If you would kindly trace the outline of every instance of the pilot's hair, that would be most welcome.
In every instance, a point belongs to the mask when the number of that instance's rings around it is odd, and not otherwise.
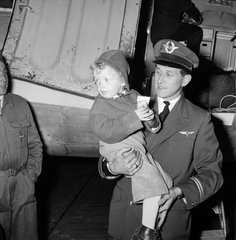
[[[192,75],[192,72],[190,70],[186,69],[180,69],[180,73],[183,78],[185,75]]]

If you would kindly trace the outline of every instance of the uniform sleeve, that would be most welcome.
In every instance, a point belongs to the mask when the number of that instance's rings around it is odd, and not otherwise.
[[[28,159],[26,167],[27,170],[31,176],[33,182],[37,182],[36,181],[41,172],[42,168],[42,143],[32,115],[31,111],[28,105],[28,103],[26,106],[27,118],[29,121],[31,125],[28,130]]]
[[[119,175],[115,175],[110,172],[107,167],[107,160],[102,156],[100,156],[98,163],[98,171],[101,177],[109,180],[117,179],[117,178],[121,176]]]
[[[204,201],[219,190],[223,183],[223,178],[221,170],[223,157],[221,152],[219,148],[219,144],[214,132],[213,124],[212,124],[210,115],[211,114],[207,113],[205,118],[199,131],[194,148],[193,159],[194,168],[196,173],[185,182],[177,184],[181,188],[184,194],[186,200],[187,208],[190,209],[194,207],[200,203]]]

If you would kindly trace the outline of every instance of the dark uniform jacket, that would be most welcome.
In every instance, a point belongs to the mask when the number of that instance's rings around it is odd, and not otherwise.
[[[31,112],[28,105],[24,99],[19,96],[9,93],[4,96],[4,104],[1,111],[0,132],[0,144],[1,148],[0,155],[0,170],[17,169],[23,166],[29,171],[33,181],[35,182],[38,176],[41,172],[42,162],[42,144],[36,128],[34,122]]]
[[[182,199],[178,199],[173,205],[170,211],[174,214],[180,211],[187,211],[191,209],[207,199],[220,189],[223,183],[223,178],[221,173],[222,157],[217,138],[216,138],[211,120],[210,114],[204,110],[196,106],[182,96],[173,108],[164,123],[161,131],[156,134],[147,133],[146,137],[147,145],[147,149],[156,161],[157,160],[173,180],[175,186],[179,186],[183,191],[186,200],[186,204]],[[130,239],[136,228],[141,225],[141,211],[140,206],[129,205],[130,191],[130,180],[124,177],[118,181],[113,193],[110,211],[109,233],[113,236],[123,239]],[[178,224],[183,224],[191,219],[174,220],[173,215],[167,219],[163,226],[163,236],[167,233],[170,237],[167,238],[163,237],[163,240],[168,239],[188,239],[188,237],[183,238],[176,236],[171,236],[172,231],[178,231]],[[189,229],[184,233],[177,232],[180,236],[189,235]],[[166,230],[164,225],[168,226],[168,221],[172,221],[171,226]]]
[[[34,184],[41,172],[42,164],[42,144],[29,107],[26,101],[21,96],[9,93],[4,96],[4,100],[0,115],[0,198],[0,224],[3,229],[7,239],[19,240],[23,239],[38,240],[37,223],[37,209],[35,195],[35,188]]]

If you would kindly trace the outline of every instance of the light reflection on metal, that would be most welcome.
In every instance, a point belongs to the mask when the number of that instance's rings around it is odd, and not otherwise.
[[[24,10],[22,9],[31,10],[33,9],[29,6],[25,5],[19,5],[19,10],[22,11]]]

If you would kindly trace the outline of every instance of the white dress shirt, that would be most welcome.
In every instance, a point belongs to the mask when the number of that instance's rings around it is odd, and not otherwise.
[[[164,100],[165,101],[166,101],[165,99],[158,97],[157,96],[158,104],[158,111],[160,114],[163,110],[165,106]],[[169,108],[170,112],[174,106],[179,99],[180,99],[181,95],[178,96],[178,97],[172,100],[168,101],[170,103]]]

